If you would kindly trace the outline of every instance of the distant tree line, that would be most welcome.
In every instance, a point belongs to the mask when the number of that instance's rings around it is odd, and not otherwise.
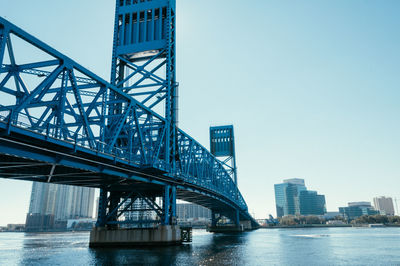
[[[327,220],[321,217],[317,216],[292,216],[290,215],[279,218],[280,225],[287,226],[305,225],[318,224],[326,224]],[[353,224],[379,224],[396,225],[400,225],[400,216],[373,215],[364,215],[357,218],[350,222]],[[331,220],[337,220],[347,222],[345,218],[341,216],[336,216]]]
[[[278,219],[281,225],[291,226],[295,225],[314,224],[325,224],[326,222],[326,220],[317,216],[285,216]]]
[[[395,216],[377,215],[363,215],[353,220],[351,223],[356,224],[389,224],[400,225],[400,216]]]

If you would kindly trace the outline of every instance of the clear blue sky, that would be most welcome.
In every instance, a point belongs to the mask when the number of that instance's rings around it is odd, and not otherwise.
[[[400,1],[342,0],[333,1],[201,0],[177,0],[177,76],[180,83],[180,127],[208,147],[208,129],[209,125],[234,124],[235,130],[239,185],[251,211],[259,218],[275,213],[273,184],[281,182],[285,178],[304,178],[308,188],[326,195],[327,209],[333,211],[351,201],[372,201],[373,197],[383,195],[400,198],[400,33]],[[1,15],[108,80],[110,69],[114,8],[114,0],[82,1],[49,1],[0,0]],[[29,200],[31,184],[27,182],[0,180],[0,225],[15,222],[24,222]]]

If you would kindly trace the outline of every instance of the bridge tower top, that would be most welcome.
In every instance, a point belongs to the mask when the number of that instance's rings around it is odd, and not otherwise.
[[[217,157],[223,157],[222,163],[226,169],[227,169],[236,185],[237,187],[237,173],[236,164],[235,149],[234,132],[233,125],[228,125],[226,126],[222,126],[210,127],[210,150],[213,155]]]
[[[175,0],[117,0],[114,40],[114,52],[113,59],[119,56],[123,56],[130,61],[146,60],[155,55],[160,51],[164,51],[160,57],[167,57],[167,52],[171,31],[168,31],[167,25],[169,24],[171,28],[175,28],[174,14],[175,12]]]

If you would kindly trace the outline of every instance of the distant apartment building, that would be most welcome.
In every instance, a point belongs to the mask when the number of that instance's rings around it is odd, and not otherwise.
[[[375,197],[373,200],[375,209],[379,211],[381,214],[386,215],[392,215],[392,217],[395,213],[394,208],[393,201],[391,197],[386,197],[383,196],[379,197]]]
[[[94,188],[89,188],[79,187],[37,182],[33,182],[29,210],[26,221],[26,231],[35,231],[48,230],[52,229],[57,221],[65,221],[68,219],[87,218],[91,218],[93,213],[94,193]]]
[[[342,215],[345,218],[350,221],[355,219],[363,215],[375,215],[380,213],[372,207],[370,202],[349,202],[347,207],[339,207],[339,211]]]
[[[208,209],[202,206],[190,203],[178,203],[176,207],[176,212],[178,221],[180,221],[185,222],[189,220],[202,219],[211,219],[211,210]]]
[[[55,220],[79,219],[80,218],[92,218],[93,214],[94,202],[94,189],[92,188],[65,186],[67,185],[58,185],[58,189],[56,199],[55,216]]]
[[[282,184],[274,184],[276,207],[277,217],[282,217],[288,215],[323,215],[326,211],[325,195],[320,195],[315,191],[308,191],[305,185],[304,179],[294,178],[292,179],[285,179]]]

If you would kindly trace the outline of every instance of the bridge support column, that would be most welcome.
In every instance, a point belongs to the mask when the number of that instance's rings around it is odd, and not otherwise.
[[[176,187],[167,185],[164,189],[163,202],[163,211],[162,224],[165,225],[175,225],[176,223]]]
[[[98,217],[96,225],[96,227],[105,227],[106,223],[107,209],[107,190],[106,190],[102,188],[100,191],[99,200],[98,213]]]
[[[143,195],[138,192],[133,191],[129,192],[109,191],[102,189],[100,193],[98,219],[96,227],[91,231],[89,247],[107,247],[130,246],[163,245],[172,245],[182,243],[181,229],[176,224],[176,186],[167,185],[163,188],[161,197],[163,203],[161,207],[156,202],[157,195]],[[144,212],[152,211],[159,217],[158,221],[147,217],[143,218]],[[134,213],[133,217],[129,212]],[[154,227],[155,223],[159,226]],[[122,216],[127,213],[129,215]]]
[[[211,225],[211,227],[216,227],[217,225],[217,223],[219,219],[220,218],[216,216],[218,215],[216,211],[212,210]]]
[[[244,230],[246,231],[253,230],[253,228],[250,220],[246,220],[244,221],[240,221],[240,224],[243,229]]]
[[[239,215],[239,210],[235,210],[235,215],[234,213],[235,217],[235,224],[237,228],[241,230],[241,227]]]

